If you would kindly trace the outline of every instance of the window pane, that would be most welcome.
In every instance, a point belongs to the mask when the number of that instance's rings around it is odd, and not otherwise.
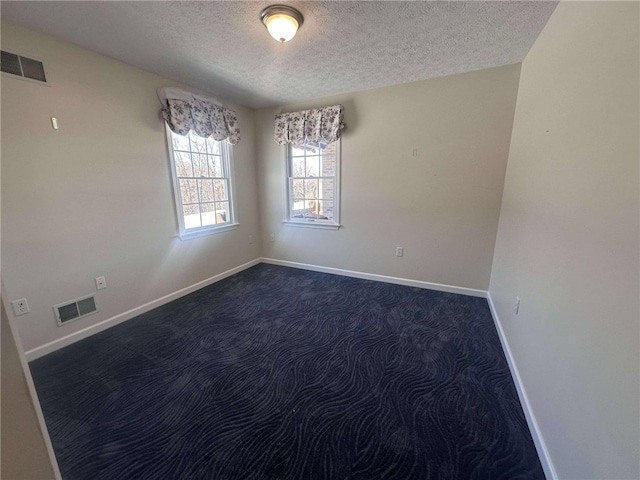
[[[216,206],[216,217],[217,223],[226,223],[230,221],[229,202],[220,202],[215,204]]]
[[[332,220],[334,217],[333,211],[334,213],[333,201],[322,201],[321,203],[322,207],[320,211],[321,215],[328,217],[327,218]]]
[[[204,203],[201,205],[202,213],[202,222],[203,226],[211,225],[215,225],[217,223],[216,220],[215,203]]]
[[[318,201],[314,199],[315,200],[309,200],[308,203],[308,212],[306,213],[311,214],[311,213],[315,214],[318,212],[319,208],[319,203]]]
[[[333,223],[337,221],[338,213],[338,206],[335,200],[338,193],[337,175],[339,170],[339,142],[324,146],[290,146],[288,150],[289,169],[288,174],[289,218],[300,220],[313,220]]]
[[[213,180],[214,186],[214,191],[215,201],[221,201],[228,200],[226,184],[226,180]]]
[[[223,177],[222,165],[222,161],[221,157],[217,156],[213,156],[209,155],[207,158],[209,166],[209,177]]]
[[[322,154],[328,156],[333,156],[335,157],[337,153],[337,142],[335,142],[325,146],[325,148],[321,150]]]
[[[326,200],[334,200],[334,179],[323,179],[319,181],[319,198]]]
[[[304,197],[308,199],[313,198],[317,198],[318,196],[318,180],[304,180]]]
[[[183,208],[183,214],[185,229],[196,228],[202,226],[201,224],[199,206],[197,205],[184,205]]]
[[[292,146],[291,148],[292,156],[304,156],[306,152],[304,149],[299,148],[295,146]]]
[[[176,134],[172,132],[171,134],[173,149],[176,150],[189,151],[189,141],[188,137]]]
[[[304,198],[304,180],[299,180],[293,179],[292,181],[291,179],[292,190],[291,190],[293,198]]]
[[[206,155],[192,154],[192,159],[194,174],[195,177],[208,177],[207,159]]]
[[[177,176],[182,177],[189,177],[193,176],[193,171],[191,161],[191,157],[189,153],[185,152],[175,152],[174,156],[176,167]]]
[[[291,167],[291,176],[296,177],[305,177],[305,161],[304,157],[298,157],[296,158],[292,158]]]
[[[292,218],[296,217],[297,218],[301,217],[304,212],[304,200],[295,200],[293,201],[291,216]]]
[[[210,154],[220,155],[222,153],[221,150],[221,142],[216,141],[212,137],[208,137],[206,140],[207,153]]]
[[[198,195],[197,184],[195,180],[179,180],[181,197],[182,204],[198,203]]]
[[[183,220],[184,230],[205,227],[212,227],[218,224],[232,223],[230,204],[230,176],[231,172],[228,164],[227,147],[212,138],[202,138],[191,132],[186,136],[177,135],[170,132],[169,146],[172,150],[174,174],[177,184],[176,201]]]
[[[320,176],[319,160],[319,156],[312,156],[306,158],[306,175],[304,176],[311,177],[316,177]]]
[[[321,171],[320,176],[335,176],[336,172],[336,157],[333,153],[332,155],[323,155],[321,159]]]
[[[202,137],[197,136],[191,131],[189,136],[191,143],[191,151],[195,153],[206,154],[206,139]]]
[[[214,192],[213,181],[208,179],[198,180],[200,192],[200,202],[214,202]]]

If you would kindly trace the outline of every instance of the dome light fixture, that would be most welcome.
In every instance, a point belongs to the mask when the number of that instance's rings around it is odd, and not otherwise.
[[[298,29],[303,23],[304,17],[299,11],[292,7],[284,5],[271,5],[262,10],[260,17],[272,37],[276,40],[282,43],[289,41],[295,36]]]

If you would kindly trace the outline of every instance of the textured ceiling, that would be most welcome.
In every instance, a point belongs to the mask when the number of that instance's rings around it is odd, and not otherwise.
[[[261,9],[275,1],[158,2],[152,1],[100,2],[17,2],[1,1],[2,17],[169,78],[251,107],[261,107],[288,103],[522,62],[558,2],[533,1],[347,2],[286,2],[302,11],[306,20],[293,41],[281,45],[271,38],[259,19]]]

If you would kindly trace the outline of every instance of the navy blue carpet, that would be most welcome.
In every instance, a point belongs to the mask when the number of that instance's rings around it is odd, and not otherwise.
[[[484,299],[262,264],[32,362],[30,366],[64,480],[173,479],[545,479],[488,307]]]

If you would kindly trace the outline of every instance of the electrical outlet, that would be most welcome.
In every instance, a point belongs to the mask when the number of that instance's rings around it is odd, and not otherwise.
[[[11,303],[15,316],[18,316],[23,315],[30,312],[30,310],[26,299],[24,297],[23,299],[19,299],[11,302]]]
[[[518,315],[519,313],[520,304],[520,300],[519,296],[516,296],[516,301],[514,305],[514,309],[515,315]]]
[[[403,257],[403,247],[396,247],[395,255],[398,257]]]
[[[275,242],[275,235],[276,234],[272,233],[270,235],[270,240],[271,242]]]
[[[107,288],[106,280],[104,276],[100,276],[100,277],[95,278],[95,281],[97,290],[99,290]]]
[[[253,244],[253,237],[252,235],[248,235],[248,242],[250,245]]]

